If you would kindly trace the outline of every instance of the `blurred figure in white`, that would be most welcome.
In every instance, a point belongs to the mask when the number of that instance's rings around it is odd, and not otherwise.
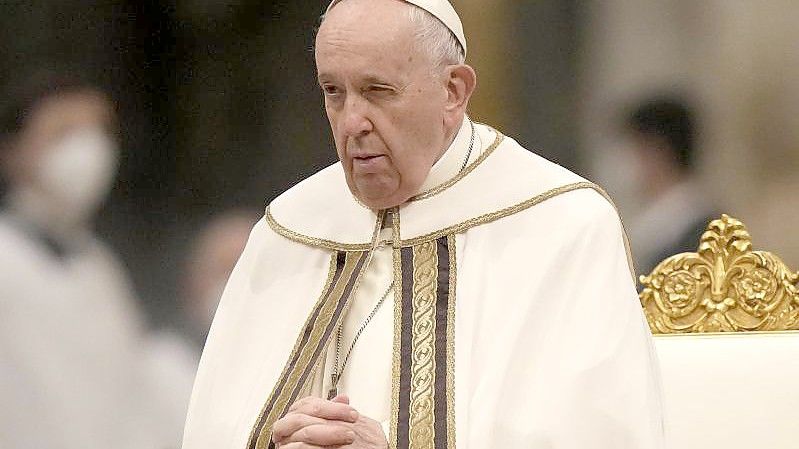
[[[197,346],[198,355],[204,344],[220,298],[229,277],[245,246],[253,227],[260,217],[256,214],[245,210],[232,210],[216,216],[206,225],[193,244],[186,262],[181,291],[181,302],[187,321],[187,329]]]
[[[233,210],[215,216],[201,231],[190,245],[179,287],[181,313],[179,328],[162,330],[154,333],[150,339],[149,350],[150,371],[162,392],[162,399],[170,405],[179,419],[164,423],[164,431],[171,429],[178,440],[182,435],[183,425],[200,356],[217,306],[227,281],[246,244],[251,230],[259,218],[257,214],[242,210]]]
[[[132,291],[122,266],[109,249],[92,234],[92,218],[113,184],[118,163],[114,106],[108,96],[90,84],[54,75],[30,76],[0,97],[0,159],[6,190],[0,221],[0,405],[0,447],[9,449],[72,448],[175,448],[175,441],[165,441],[156,429],[164,411],[145,365],[143,354],[142,318],[135,306]]]
[[[636,168],[633,178],[639,202],[643,205],[641,212],[629,221],[630,236],[637,272],[641,274],[649,274],[658,263],[667,257],[678,253],[696,250],[698,242],[709,221],[717,217],[712,203],[694,177],[697,129],[694,114],[683,101],[675,97],[662,96],[649,99],[632,108],[625,119],[624,126],[631,158]]]

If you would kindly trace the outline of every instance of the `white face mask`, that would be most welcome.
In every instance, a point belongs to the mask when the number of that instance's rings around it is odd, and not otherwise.
[[[84,222],[92,216],[107,195],[112,185],[118,164],[118,151],[114,141],[104,130],[92,128],[83,128],[72,132],[65,136],[50,148],[39,167],[38,174],[39,186],[47,196],[56,203],[50,206],[58,208],[58,218],[65,220],[69,224],[78,224]]]

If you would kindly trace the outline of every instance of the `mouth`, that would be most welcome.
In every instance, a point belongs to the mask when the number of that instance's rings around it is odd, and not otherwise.
[[[374,166],[387,156],[384,155],[362,155],[358,156],[353,156],[353,164],[362,168],[369,168]]]
[[[367,161],[382,157],[382,155],[365,155],[363,156],[355,156],[354,155],[353,160],[358,161]]]

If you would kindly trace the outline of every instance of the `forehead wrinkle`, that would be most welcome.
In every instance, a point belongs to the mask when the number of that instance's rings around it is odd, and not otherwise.
[[[368,6],[359,4],[359,0],[348,0],[337,4],[327,15],[320,27],[317,40],[321,39],[326,34],[333,34],[331,39],[335,40],[339,37],[346,40],[364,45],[371,43],[383,45],[400,42],[405,38],[411,42],[415,36],[414,28],[409,16],[410,5],[403,1],[395,0],[383,2],[378,2],[371,0],[365,2]]]
[[[331,49],[356,54],[360,53],[358,47],[364,46],[364,39],[360,39],[360,33],[350,27],[344,26],[337,26],[323,32],[321,30],[317,38],[317,50],[321,50],[326,52]]]
[[[317,73],[319,77],[335,76],[337,72],[359,70],[358,77],[363,79],[367,77],[386,81],[402,77],[407,73],[414,71],[416,65],[423,59],[413,42],[413,29],[408,21],[408,27],[403,30],[401,22],[389,27],[381,27],[378,23],[365,25],[361,22],[353,21],[348,16],[345,20],[329,19],[331,23],[325,22],[317,35],[316,50]]]
[[[397,17],[402,17],[409,21],[409,13],[413,7],[410,3],[404,0],[340,0],[325,14],[324,18],[333,17],[340,15],[352,19],[354,23],[368,23],[370,19],[376,19],[382,17],[394,18]]]

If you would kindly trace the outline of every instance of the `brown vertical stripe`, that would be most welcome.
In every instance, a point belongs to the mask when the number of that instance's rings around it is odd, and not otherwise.
[[[296,385],[284,410],[278,415],[283,416],[298,398],[299,393],[313,370],[322,352],[326,348],[331,335],[338,325],[343,312],[350,302],[350,297],[356,284],[360,277],[364,264],[367,259],[367,253],[362,252],[360,253],[350,253],[351,257],[357,255],[358,259],[357,263],[337,305],[333,316],[317,346],[314,352],[310,363],[306,366],[304,371]]]
[[[435,340],[435,387],[434,391],[435,419],[434,448],[439,449],[447,449],[448,434],[447,405],[447,352],[448,348],[447,341],[448,331],[449,281],[450,261],[447,237],[443,237],[437,240],[438,262],[438,275],[437,286]]]
[[[366,259],[364,253],[347,253],[343,256],[337,255],[336,261],[344,260],[342,272],[323,302],[319,315],[315,322],[307,321],[304,327],[312,329],[306,344],[297,351],[299,355],[290,370],[286,370],[281,376],[286,378],[281,389],[273,391],[270,401],[273,405],[269,408],[265,408],[258,420],[260,428],[251,435],[249,446],[258,449],[271,447],[271,427],[275,421],[282,417],[284,413],[291,405],[307,380],[307,376],[302,377],[316,366],[320,352],[319,347],[324,346],[329,338],[331,330],[336,324],[336,312],[340,305],[348,299],[343,294],[351,292],[350,284],[358,277]]]
[[[336,255],[336,266],[332,280],[327,287],[314,309],[310,318],[306,324],[302,334],[301,340],[295,349],[282,375],[260,417],[254,433],[255,438],[252,438],[248,447],[250,449],[255,449],[257,444],[258,436],[262,431],[271,410],[284,387],[291,372],[295,369],[296,362],[308,340],[321,310],[341,277],[345,264],[345,259],[346,253],[339,251]]]
[[[397,429],[397,449],[405,449],[409,448],[409,440],[411,376],[412,354],[412,331],[413,321],[412,317],[413,307],[413,249],[409,247],[401,249],[402,279],[402,309],[401,352],[400,384],[399,393],[399,403]]]
[[[449,278],[447,325],[447,410],[448,449],[456,449],[456,440],[455,397],[456,393],[455,388],[455,357],[456,353],[455,344],[455,330],[457,295],[457,240],[455,234],[447,236],[447,242],[449,257],[449,268],[448,272]]]

